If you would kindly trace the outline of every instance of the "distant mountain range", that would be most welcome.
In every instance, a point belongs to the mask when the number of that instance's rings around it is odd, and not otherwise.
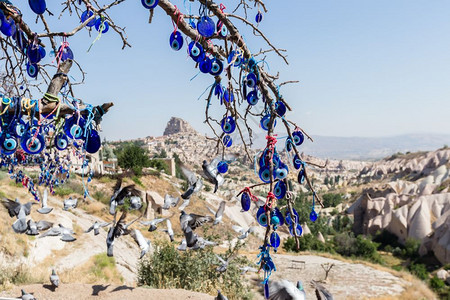
[[[341,137],[319,136],[312,136],[314,143],[306,140],[300,149],[307,154],[322,158],[361,160],[374,160],[386,157],[398,152],[411,152],[435,150],[441,148],[445,145],[450,145],[450,135],[430,134],[410,134],[388,137]]]

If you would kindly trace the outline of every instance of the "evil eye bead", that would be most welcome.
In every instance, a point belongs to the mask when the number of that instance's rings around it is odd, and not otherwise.
[[[40,134],[36,135],[36,136],[28,134],[25,137],[21,139],[21,146],[24,151],[29,154],[37,154],[41,152],[45,147],[45,142],[43,136]]]
[[[282,117],[285,115],[287,109],[286,108],[285,104],[283,102],[279,101],[278,100],[275,104],[276,111],[279,116]]]
[[[255,17],[255,19],[256,23],[260,23],[263,19],[263,15],[261,11],[258,11],[258,12]]]
[[[200,44],[200,43],[193,41],[191,41],[188,46],[188,50],[189,54],[194,61],[198,62],[201,60],[202,60],[204,53],[203,48]]]
[[[302,144],[304,140],[304,136],[302,132],[300,131],[296,131],[292,134],[294,141],[295,145],[299,146],[300,145]]]
[[[72,116],[71,118],[67,119],[64,126],[64,130],[67,136],[72,139],[80,139],[82,136],[84,132],[84,127],[86,122],[84,118],[80,117],[78,121],[77,116]]]
[[[83,23],[92,16],[93,16],[94,13],[92,11],[88,10],[87,10],[83,12],[80,19],[81,19],[81,23]],[[86,24],[87,27],[91,27],[94,26],[96,21],[94,17],[94,19],[90,21]]]
[[[201,36],[208,38],[212,36],[214,34],[215,30],[215,24],[213,20],[209,17],[207,16],[203,16],[198,20],[197,25],[197,29]]]
[[[270,237],[270,243],[273,248],[278,248],[280,245],[280,240],[281,242],[279,235],[275,232],[273,232]]]
[[[273,215],[271,218],[271,224],[276,226],[278,225],[280,221],[278,217],[279,216]]]
[[[75,124],[70,128],[70,133],[73,138],[77,139],[81,138],[83,131],[81,127],[79,125]]]
[[[103,34],[109,31],[109,25],[107,21],[105,20],[103,20],[103,22],[101,17],[97,18],[97,19],[95,23],[95,27],[97,31],[102,33]]]
[[[247,98],[247,102],[251,105],[253,106],[257,104],[258,102],[258,96],[257,91],[252,91],[245,97]]]
[[[17,139],[13,136],[7,135],[3,140],[2,138],[1,147],[1,153],[7,155],[13,154],[15,152],[18,145]]]
[[[285,221],[288,226],[292,227],[292,218],[290,214],[289,210],[286,210],[285,217]],[[298,223],[299,217],[299,216],[295,209],[293,208],[294,219],[294,223]]]
[[[233,133],[236,127],[236,124],[234,120],[231,116],[229,116],[222,119],[221,123],[221,127],[224,132],[228,134]]]
[[[260,122],[260,125],[262,129],[268,131],[268,127],[270,120],[270,115],[268,114],[262,118]]]
[[[35,47],[31,45],[30,44],[27,48],[27,51],[26,51],[28,59],[30,63],[38,63],[45,55],[45,48],[44,50],[41,46]],[[42,48],[43,50],[40,49]]]
[[[272,155],[272,160],[274,164],[275,169],[276,168],[279,168],[282,163],[279,156],[278,152],[275,149],[273,156]]]
[[[303,231],[303,230],[300,224],[296,224],[296,234],[297,236],[301,236]],[[294,230],[292,226],[290,226],[289,229],[290,234],[293,236],[294,236],[294,231],[292,230]]]
[[[16,31],[16,28],[14,20],[13,21],[12,17],[6,18],[3,14],[3,12],[1,12],[1,16],[3,17],[1,21],[0,31],[5,35],[8,36],[13,36]]]
[[[223,143],[227,148],[232,146],[232,141],[233,143],[231,136],[229,135],[225,135],[223,138]]]
[[[242,62],[242,56],[238,54],[239,53],[233,50],[229,53],[228,60],[229,65],[234,59],[234,64],[232,64],[236,67],[240,66]]]
[[[261,167],[259,171],[259,176],[261,180],[265,183],[269,183],[270,181],[270,171],[269,167]]]
[[[210,58],[206,57],[204,57],[204,58],[199,64],[199,68],[202,73],[209,73],[211,71],[212,67],[212,62]]]
[[[255,74],[253,73],[249,73],[246,78],[246,85],[250,88],[255,88],[257,84],[257,78]]]
[[[66,149],[68,147],[69,141],[67,137],[64,133],[59,133],[55,138],[55,147],[59,150],[61,151]]]
[[[170,46],[173,50],[178,51],[182,48],[183,44],[183,39],[181,33],[178,31],[172,32],[169,39]]]
[[[266,227],[267,227],[268,221],[265,209],[264,210],[264,206],[262,206],[258,209],[257,214],[257,221],[261,226]]]
[[[279,181],[275,184],[274,189],[274,194],[277,199],[281,199],[284,198],[285,195],[287,190],[286,185],[283,181]]]
[[[248,211],[250,209],[251,203],[251,199],[249,194],[245,192],[246,193],[242,193],[241,198],[241,202],[242,210],[244,211]]]
[[[159,0],[141,0],[142,5],[147,9],[151,9],[155,8],[158,4]]]
[[[302,166],[302,162],[300,158],[299,158],[297,154],[295,154],[293,158],[293,162],[294,168],[298,170]]]
[[[27,63],[26,67],[27,73],[31,78],[36,78],[39,72],[39,66],[37,64],[28,62]]]
[[[33,12],[39,15],[43,14],[46,10],[46,4],[45,0],[29,0],[29,5]]]
[[[212,62],[210,74],[216,76],[220,75],[222,73],[223,69],[223,64],[221,60],[215,58],[210,62]]]
[[[66,61],[68,59],[72,59],[73,61],[74,56],[72,50],[67,46],[63,48],[61,55],[61,61]],[[61,45],[58,50],[58,54],[61,51],[62,47]]]
[[[231,92],[229,88],[225,90],[223,97],[225,101],[229,103],[234,101],[234,97],[232,91]]]
[[[219,36],[223,38],[225,38],[228,34],[228,30],[226,26],[219,20],[217,23],[216,29]]]
[[[226,173],[228,170],[228,166],[227,162],[223,161],[220,161],[217,166],[217,169],[219,173]]]
[[[24,135],[26,128],[25,129],[25,124],[22,123],[23,121],[22,122],[15,125],[15,132],[16,136],[21,137]]]
[[[317,213],[313,210],[312,210],[309,217],[312,222],[315,222],[316,221],[318,217]]]
[[[275,176],[276,178],[281,180],[287,177],[289,171],[286,165],[284,164],[280,164],[280,167],[275,170]]]
[[[91,130],[86,140],[86,142],[84,145],[87,152],[92,154],[97,152],[100,148],[101,144],[101,140],[99,135],[97,131],[95,130]]]
[[[290,152],[293,148],[293,143],[291,139],[291,138],[288,137],[286,140],[285,147],[288,152]]]
[[[305,180],[305,171],[303,167],[300,171],[299,171],[297,180],[299,184],[303,184]]]

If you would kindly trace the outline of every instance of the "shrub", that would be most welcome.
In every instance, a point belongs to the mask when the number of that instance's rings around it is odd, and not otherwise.
[[[329,193],[322,195],[322,197],[323,203],[325,208],[330,207],[334,207],[342,203],[342,195],[340,194]]]
[[[418,277],[418,278],[422,280],[426,280],[429,277],[426,268],[427,267],[423,264],[417,264],[411,263],[408,267],[409,271],[414,275]]]
[[[438,291],[445,287],[445,282],[437,277],[435,276],[431,278],[429,284],[432,289],[436,291]]]
[[[299,239],[299,251],[303,251],[308,250],[323,252],[334,252],[333,248],[331,244],[327,242],[323,243],[316,238],[316,237],[311,234],[307,234],[309,235],[302,235]],[[290,237],[286,239],[283,245],[283,248],[287,251],[293,251],[298,252],[296,248],[295,238],[291,237]]]
[[[226,272],[222,273],[218,273],[216,269],[218,261],[211,247],[195,251],[190,250],[182,252],[176,250],[173,244],[159,241],[155,243],[156,248],[152,255],[140,262],[138,273],[138,281],[139,285],[145,285],[154,288],[179,288],[212,294],[216,294],[218,289],[222,291],[229,299],[250,299],[251,297],[247,283],[240,275],[239,265],[238,264],[240,259],[236,258],[231,261]]]
[[[355,239],[353,233],[342,233],[335,236],[333,241],[334,243],[336,252],[344,256],[353,256],[363,258],[371,261],[377,263],[382,263],[383,261],[381,257],[377,251],[378,244],[373,242],[370,240],[365,238],[361,235],[358,235]]]

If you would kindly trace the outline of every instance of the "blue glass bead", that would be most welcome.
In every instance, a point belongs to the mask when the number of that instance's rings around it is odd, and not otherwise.
[[[297,179],[299,184],[303,184],[305,180],[305,171],[303,167],[299,172],[298,174],[298,178]]]
[[[277,216],[277,217],[279,221],[279,226],[282,226],[284,223],[284,219],[283,215],[277,206],[272,212],[272,216]]]
[[[225,90],[224,95],[224,100],[227,102],[232,102],[234,101],[234,97],[232,92],[231,92],[229,88]]]
[[[280,241],[281,241],[279,236],[276,232],[272,232],[271,236],[270,237],[270,243],[273,248],[278,248],[280,245]]]
[[[271,224],[274,225],[278,225],[280,221],[278,217],[279,216],[273,215],[271,218]]]
[[[285,216],[285,221],[288,226],[292,226],[292,220],[291,216],[288,209],[287,211],[286,209]],[[298,224],[299,216],[295,209],[294,208],[292,209],[295,217],[294,218],[294,222]]]
[[[176,31],[171,33],[169,40],[170,45],[173,50],[178,51],[182,48],[183,44],[183,38],[180,32],[178,31]]]
[[[103,22],[101,17],[98,17],[95,23],[95,27],[97,31],[102,33],[103,34],[109,31],[109,25],[107,21],[105,19]]]
[[[269,299],[270,295],[269,291],[269,287],[268,280],[264,285],[264,293],[265,299]]]
[[[223,143],[225,146],[226,147],[231,147],[232,145],[232,139],[230,135],[225,135],[223,138]]]
[[[275,168],[279,168],[282,163],[279,156],[278,152],[275,149],[275,151],[272,158],[273,163]]]
[[[26,126],[23,120],[21,119],[16,123],[15,128],[15,134],[17,137],[21,137],[25,134],[26,128]]]
[[[257,221],[261,226],[266,227],[268,222],[266,212],[263,205],[258,209],[257,214],[257,218],[256,216]]]
[[[296,153],[293,158],[293,162],[294,168],[298,170],[302,166],[302,162]]]
[[[223,93],[223,89],[225,89],[221,86],[223,85],[218,84],[216,85],[215,86],[214,91],[214,95],[218,97],[218,98],[222,98]]]
[[[262,12],[258,11],[257,16],[256,14],[255,19],[256,23],[260,23],[262,21],[263,17],[263,16]]]
[[[27,62],[26,68],[27,72],[28,75],[33,78],[36,78],[39,72],[39,67],[38,65],[33,63]]]
[[[1,23],[0,30],[4,35],[9,36],[13,36],[16,31],[16,28],[14,20],[13,21],[12,17],[7,18],[3,15],[3,11],[2,14],[3,18]]]
[[[45,51],[41,46],[35,46],[29,45],[27,48],[27,56],[29,60],[30,63],[38,63],[45,55]],[[43,50],[42,52],[41,47]],[[44,55],[42,55],[43,53]]]
[[[289,152],[293,149],[293,145],[291,144],[293,144],[292,140],[288,137],[286,140],[285,147],[288,152]]]
[[[242,210],[247,211],[250,209],[251,203],[251,199],[249,194],[245,192],[241,194],[241,202]]]
[[[21,140],[21,146],[24,151],[29,154],[37,154],[41,152],[45,147],[45,142],[43,136],[39,133],[35,138],[29,131],[29,133],[24,135],[24,136]]]
[[[212,63],[211,59],[205,56],[200,62],[199,64],[199,68],[202,73],[209,73],[211,71],[212,67]]]
[[[92,154],[97,152],[100,148],[101,144],[101,140],[99,135],[97,131],[95,130],[91,130],[89,135],[88,136],[84,145],[87,152]]]
[[[67,45],[63,50],[61,54],[61,61],[64,61],[68,59],[72,59],[73,61],[74,56],[72,51]],[[60,46],[58,50],[58,54],[61,50],[61,47],[63,46]]]
[[[232,50],[229,55],[228,58],[228,63],[231,63],[231,61],[235,60],[233,65],[236,67],[239,67],[241,65],[242,61],[242,56],[237,53],[236,51]]]
[[[270,159],[270,153],[268,151],[264,151],[266,152],[263,152],[259,158],[259,165],[260,167],[264,167],[266,166],[268,167]]]
[[[61,151],[66,149],[68,146],[69,142],[67,137],[64,133],[60,132],[55,138],[55,147],[59,150]]]
[[[220,161],[217,166],[217,168],[218,172],[222,173],[226,173],[228,170],[228,166],[227,162],[224,161]]]
[[[231,116],[229,116],[222,119],[221,123],[221,127],[224,132],[228,134],[233,133],[236,127],[236,124],[234,120]]]
[[[279,167],[275,169],[275,173],[274,176],[278,179],[282,180],[282,179],[286,178],[289,172],[288,168],[284,163],[280,163]]]
[[[310,216],[309,216],[311,221],[314,222],[317,220],[318,216],[316,212],[313,210],[315,209],[313,209],[310,214]]]
[[[302,144],[304,140],[304,136],[302,132],[300,131],[296,131],[292,134],[294,141],[295,145],[299,146],[300,145]]]
[[[258,102],[258,95],[256,89],[255,91],[251,91],[251,92],[247,94],[246,98],[248,103],[253,106],[257,104]]]
[[[285,195],[287,190],[286,185],[283,181],[282,182],[281,180],[277,182],[274,187],[274,194],[277,199],[281,199],[284,198]]]
[[[261,167],[259,171],[259,176],[261,180],[265,183],[269,183],[270,181],[270,171],[269,167],[264,166],[266,167]]]
[[[43,14],[46,10],[46,4],[45,0],[28,0],[30,7],[34,13],[38,14],[39,15]]]
[[[280,101],[277,101],[275,104],[276,111],[279,116],[282,117],[285,115],[287,109],[284,103]]]
[[[261,128],[264,130],[268,131],[268,128],[270,120],[270,114],[268,114],[262,118],[260,124]],[[276,120],[274,120],[273,127],[276,127]]]
[[[213,59],[212,60],[212,64],[210,74],[216,76],[220,75],[222,73],[223,69],[223,65],[222,61],[216,58],[215,58]]]
[[[87,10],[83,12],[80,19],[81,19],[81,23],[83,23],[92,16],[95,14],[92,11],[88,10]],[[91,27],[95,25],[96,19],[94,18],[86,24],[87,27]]]
[[[297,236],[301,236],[303,231],[303,230],[300,224],[297,224],[296,227],[296,232]],[[290,225],[289,230],[290,233],[293,237],[294,235],[294,233],[292,225],[291,227]]]
[[[204,53],[203,48],[200,43],[193,41],[191,41],[188,46],[189,54],[194,61],[199,62],[203,59]]]
[[[151,9],[155,8],[158,4],[159,0],[141,0],[141,4],[147,9]]]
[[[216,30],[219,36],[223,38],[224,38],[228,35],[228,31],[226,26],[219,20],[217,23],[216,28]]]
[[[86,122],[84,118],[80,117],[78,121],[78,116],[72,116],[71,118],[67,119],[66,120],[64,126],[64,130],[66,134],[69,138],[76,139],[80,139],[84,133],[84,129]]]
[[[18,141],[17,140],[14,136],[7,134],[4,136],[2,136],[1,141],[1,153],[7,155],[13,154],[16,150],[18,145]]]
[[[255,74],[253,73],[249,73],[246,78],[246,85],[250,88],[255,88],[257,84],[257,78]]]
[[[214,34],[215,30],[215,24],[213,20],[210,17],[206,16],[201,16],[197,23],[197,29],[200,34],[201,35],[207,38],[211,37]]]

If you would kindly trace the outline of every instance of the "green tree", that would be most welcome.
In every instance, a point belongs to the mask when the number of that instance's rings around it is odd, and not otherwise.
[[[148,156],[147,151],[135,144],[129,144],[123,148],[123,150],[118,153],[118,163],[120,167],[127,170],[131,170],[137,175],[142,175],[142,168],[150,166],[150,162]]]

